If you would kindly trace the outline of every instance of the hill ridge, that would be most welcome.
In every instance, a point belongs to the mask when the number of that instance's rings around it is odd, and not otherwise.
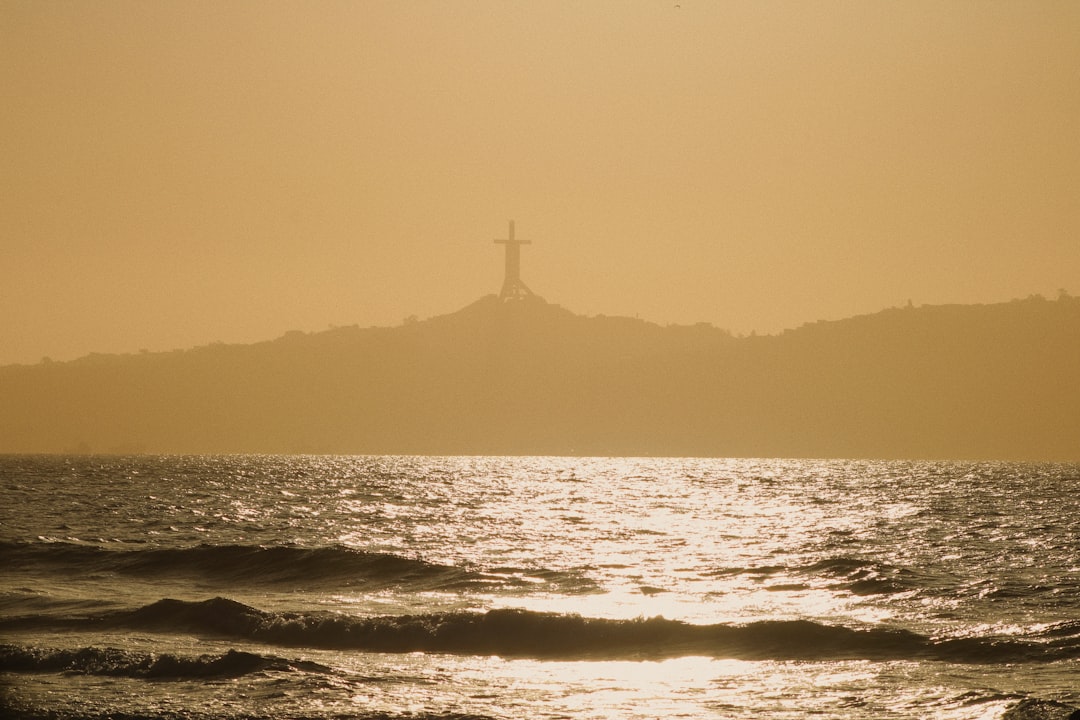
[[[535,297],[509,304],[487,295],[455,312],[390,327],[344,327],[312,333],[289,332],[276,339],[245,345],[214,344],[176,352],[86,356],[73,361],[0,367],[0,452],[269,452],[455,454],[667,455],[1080,460],[1080,299],[1063,296],[1053,301],[1036,296],[1004,303],[890,308],[872,314],[806,324],[775,335],[738,337],[707,324],[663,326],[635,318],[580,315]]]

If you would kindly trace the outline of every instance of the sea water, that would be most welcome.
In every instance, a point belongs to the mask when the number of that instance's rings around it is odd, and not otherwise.
[[[1080,465],[786,460],[499,457],[131,456],[0,456],[0,709],[9,717],[48,718],[660,718],[1000,718],[1026,700],[1054,711],[1053,702],[1080,705]]]

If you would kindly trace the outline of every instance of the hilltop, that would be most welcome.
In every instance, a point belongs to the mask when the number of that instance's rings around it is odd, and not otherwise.
[[[774,336],[735,337],[710,325],[664,326],[626,317],[584,317],[534,297],[507,304],[490,295],[454,313],[390,328],[339,328],[317,333],[290,332],[278,339],[250,345],[212,345],[184,351],[130,355],[93,355],[70,362],[0,367],[0,452],[257,452],[278,453],[529,454],[931,458],[1080,460],[1080,299],[1063,296],[1052,302],[1037,296],[1001,304],[906,307],[837,321],[812,323]]]

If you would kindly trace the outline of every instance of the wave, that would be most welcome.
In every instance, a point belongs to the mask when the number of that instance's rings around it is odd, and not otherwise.
[[[1002,716],[1002,720],[1080,720],[1080,709],[1073,706],[1054,701],[1035,698],[1022,700],[1008,709]]]
[[[141,712],[66,710],[48,709],[22,706],[0,696],[0,716],[6,720],[268,720],[267,714],[239,714],[232,712],[217,714],[210,714],[186,710],[175,711],[161,710]],[[434,713],[424,712],[416,713],[362,712],[345,716],[339,714],[325,715],[285,715],[275,714],[271,717],[293,720],[494,720],[488,716],[460,713]]]
[[[38,572],[45,568],[70,575],[113,573],[141,577],[196,577],[227,585],[272,585],[296,587],[345,587],[369,590],[403,586],[414,592],[435,590],[458,591],[473,589],[536,589],[538,581],[560,592],[581,593],[597,591],[595,583],[577,574],[540,569],[498,568],[490,570],[475,570],[383,553],[367,552],[339,546],[309,548],[285,546],[203,545],[181,548],[116,549],[62,542],[37,543],[1,542],[0,563],[10,571],[22,569]]]
[[[1046,662],[1080,658],[1080,626],[1074,623],[1054,626],[1032,637],[993,636],[936,639],[904,629],[885,627],[852,628],[803,620],[761,621],[744,624],[695,625],[663,618],[616,620],[514,609],[393,616],[360,617],[324,612],[300,613],[271,613],[221,597],[198,602],[164,599],[132,611],[119,611],[91,617],[62,619],[33,616],[0,621],[0,630],[23,630],[47,627],[71,630],[124,629],[204,635],[284,646],[394,653],[420,652],[556,659],[656,659],[692,655],[757,660],[911,659],[974,663]]]
[[[177,712],[156,711],[152,714],[109,711],[100,712],[72,711],[19,707],[0,697],[0,716],[10,720],[219,720],[267,720],[265,715],[238,715],[230,712],[227,716],[207,715],[186,710]],[[1080,709],[1053,701],[1037,699],[1024,699],[1008,708],[1002,716],[1002,720],[1079,720]],[[376,712],[348,715],[348,720],[492,720],[489,716],[455,713],[411,713],[403,714]],[[290,720],[327,720],[326,716],[289,716]],[[343,716],[334,715],[335,720],[343,720]]]
[[[112,648],[87,647],[76,649],[32,648],[6,644],[0,646],[0,672],[23,673],[65,673],[151,679],[195,679],[234,678],[254,673],[273,671],[300,671],[322,673],[330,673],[331,669],[313,662],[288,660],[283,658],[233,650],[221,655],[204,655],[189,657],[166,654],[150,654],[133,652]]]
[[[1032,584],[988,578],[972,583],[940,569],[907,567],[869,559],[837,556],[794,568],[790,572],[825,580],[832,589],[845,590],[859,596],[910,593],[920,596],[953,598],[978,597],[992,601],[1000,599],[1037,599],[1042,607],[1073,606],[1075,591],[1080,590],[1080,584],[1069,578],[1063,578],[1055,585]]]
[[[825,580],[833,590],[847,591],[859,596],[894,594],[908,592],[935,592],[939,589],[952,593],[951,578],[936,577],[929,573],[878,561],[867,559],[838,556],[823,559],[809,564],[789,566],[784,565],[726,568],[707,573],[712,577],[726,577],[738,575],[752,576],[761,579],[782,575]],[[791,586],[802,588],[802,584]]]
[[[882,562],[846,557],[836,557],[824,559],[801,568],[803,573],[837,579],[843,588],[857,595],[889,594],[928,589],[927,577],[910,569]]]

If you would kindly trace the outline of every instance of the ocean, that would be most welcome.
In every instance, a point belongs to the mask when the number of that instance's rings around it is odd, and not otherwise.
[[[1064,464],[798,460],[504,457],[188,456],[2,456],[0,471],[0,716],[26,719],[395,718],[1066,718],[1080,703],[1080,465]]]

